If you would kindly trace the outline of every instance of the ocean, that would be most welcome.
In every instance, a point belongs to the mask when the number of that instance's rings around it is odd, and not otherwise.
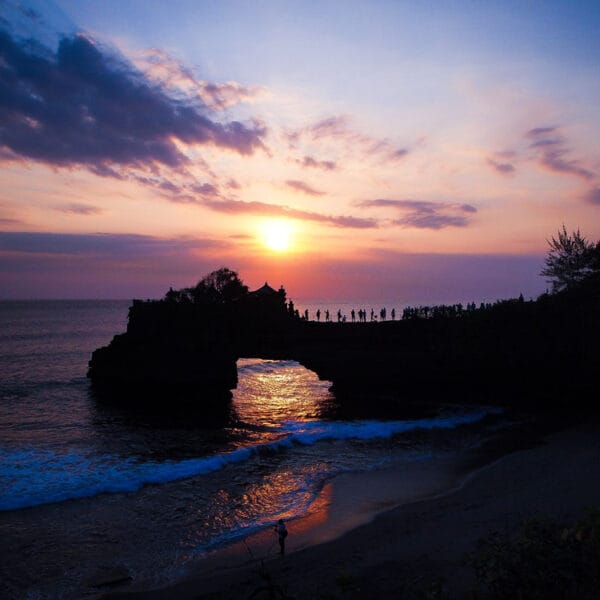
[[[166,396],[163,409],[127,406],[96,396],[85,374],[92,350],[109,343],[113,335],[125,331],[129,301],[0,301],[0,572],[1,598],[84,598],[98,593],[91,583],[99,568],[125,568],[135,582],[157,587],[179,579],[206,554],[285,518],[292,533],[295,521],[318,509],[322,486],[343,474],[361,473],[412,464],[411,474],[437,460],[449,461],[481,443],[489,433],[507,425],[500,410],[485,406],[457,406],[444,403],[422,415],[397,413],[352,419],[340,411],[327,383],[296,362],[243,358],[238,361],[239,383],[230,405],[218,415],[177,410]],[[391,311],[391,303],[317,303],[297,303],[314,318],[317,308],[337,313],[338,304],[349,315],[352,307]]]

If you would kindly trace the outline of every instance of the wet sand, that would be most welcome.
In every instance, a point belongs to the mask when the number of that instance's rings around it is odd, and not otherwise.
[[[126,592],[110,594],[106,597],[169,598],[247,598],[258,590],[275,586],[293,598],[386,598],[411,597],[426,591],[442,579],[450,597],[469,597],[475,585],[473,572],[462,562],[466,553],[475,550],[478,540],[492,530],[509,533],[515,531],[525,518],[535,515],[548,515],[570,520],[581,516],[587,507],[600,506],[600,423],[597,419],[561,432],[546,435],[539,445],[509,453],[478,469],[476,457],[452,468],[439,462],[411,490],[405,484],[410,478],[410,465],[365,473],[349,473],[336,478],[326,485],[310,516],[289,524],[288,553],[283,559],[278,556],[275,534],[270,531],[262,532],[201,559],[181,583],[158,590],[144,590],[143,582],[133,583]]]

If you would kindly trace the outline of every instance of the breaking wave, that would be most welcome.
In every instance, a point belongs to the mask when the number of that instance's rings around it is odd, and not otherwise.
[[[350,422],[324,421],[287,422],[272,430],[275,439],[266,443],[252,445],[224,453],[177,461],[145,462],[116,455],[89,455],[78,451],[58,452],[51,450],[22,448],[0,450],[0,512],[110,493],[134,492],[146,485],[161,484],[212,473],[233,464],[246,462],[255,456],[292,450],[296,446],[311,446],[325,441],[374,440],[385,438],[420,429],[449,429],[479,421],[487,415],[499,412],[497,408],[488,408],[457,415],[415,420],[385,421],[367,420]]]

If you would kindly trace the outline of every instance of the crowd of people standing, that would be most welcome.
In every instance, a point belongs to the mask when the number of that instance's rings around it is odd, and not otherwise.
[[[388,320],[388,312],[385,307],[380,309],[378,313],[372,307],[369,312],[365,309],[358,309],[352,308],[350,311],[350,321],[353,323],[359,322],[360,323],[383,321]],[[333,315],[328,308],[323,311],[319,308],[314,313],[314,320],[318,322],[322,321],[327,323],[332,322],[344,323],[348,322],[348,316],[339,309]],[[309,309],[305,309],[302,314],[295,307],[293,301],[288,302],[288,312],[293,316],[307,321],[312,319]],[[393,322],[396,318],[396,309],[392,308],[389,315]]]

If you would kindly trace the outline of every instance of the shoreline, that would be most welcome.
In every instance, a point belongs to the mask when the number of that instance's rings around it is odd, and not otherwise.
[[[353,531],[363,526],[367,526],[381,515],[400,506],[444,496],[460,488],[473,471],[466,461],[458,462],[454,456],[430,460],[422,459],[366,471],[353,471],[341,473],[324,482],[322,488],[306,514],[285,522],[290,533],[286,543],[286,560],[298,554],[329,543],[334,543]],[[101,598],[148,597],[170,597],[171,590],[190,584],[198,579],[228,577],[279,559],[277,538],[270,528],[265,528],[233,540],[206,552],[185,568],[186,574],[177,581],[157,586],[147,581],[133,582],[114,594],[100,595]],[[198,597],[194,592],[190,597]]]
[[[473,577],[461,563],[465,552],[475,549],[477,540],[489,531],[483,524],[496,524],[500,530],[513,531],[525,517],[539,512],[556,514],[557,505],[565,508],[558,516],[575,516],[585,505],[600,504],[600,435],[600,421],[596,418],[590,423],[575,425],[556,431],[557,423],[530,428],[529,437],[515,431],[509,438],[500,436],[461,461],[442,483],[435,475],[428,480],[429,488],[411,498],[394,496],[405,480],[397,467],[370,472],[343,474],[326,483],[317,500],[318,505],[305,517],[289,522],[288,555],[282,560],[273,553],[277,545],[272,532],[263,530],[215,551],[196,563],[181,581],[156,589],[142,582],[104,594],[103,598],[228,598],[245,597],[265,583],[266,576],[298,597],[311,597],[325,589],[336,598],[346,574],[352,581],[375,577],[382,596],[398,594],[397,582],[385,566],[393,563],[407,572],[404,577],[415,584],[441,577],[463,592],[474,585]],[[342,507],[352,489],[363,489],[371,483],[375,487],[386,481],[391,499],[363,514],[353,523],[328,518],[332,506],[344,516],[350,513]],[[573,456],[594,475],[582,482],[580,473],[568,465],[568,456]],[[557,488],[556,502],[536,496],[536,491],[548,486]],[[481,516],[477,527],[465,524],[475,513]],[[515,481],[522,481],[522,498],[513,489]],[[581,488],[582,493],[568,494],[564,488]],[[441,564],[433,557],[439,551],[444,558]],[[431,530],[430,518],[441,523]],[[458,510],[459,519],[449,508]]]

